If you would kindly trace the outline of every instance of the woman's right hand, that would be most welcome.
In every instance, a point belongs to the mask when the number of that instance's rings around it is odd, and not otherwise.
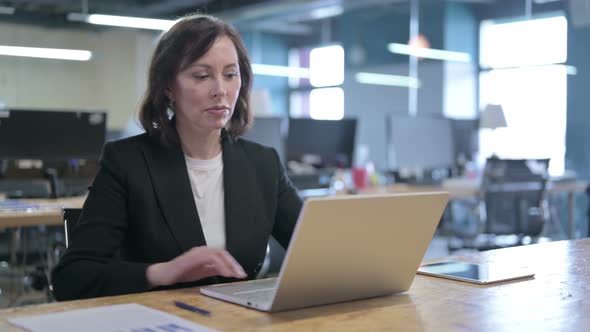
[[[202,246],[193,248],[172,260],[167,262],[154,264],[149,266],[146,272],[146,277],[150,287],[165,286],[183,282],[189,282],[198,280],[213,276],[219,276],[239,278],[244,278],[248,276],[238,262],[225,250]]]

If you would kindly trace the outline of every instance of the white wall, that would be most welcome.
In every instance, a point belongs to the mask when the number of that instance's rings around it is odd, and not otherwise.
[[[93,59],[85,62],[0,56],[0,100],[10,108],[33,108],[38,109],[105,110],[109,112],[108,126],[112,129],[120,129],[125,127],[129,118],[135,116],[146,85],[146,76],[156,32],[119,28],[101,28],[82,30],[49,28],[16,24],[0,23],[0,45],[81,49],[93,51]]]

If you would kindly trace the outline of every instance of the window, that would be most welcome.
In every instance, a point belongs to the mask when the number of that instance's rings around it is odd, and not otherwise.
[[[480,63],[483,68],[502,68],[563,63],[567,60],[567,19],[563,16],[513,22],[500,24],[489,21],[482,22],[480,33],[481,42],[480,55]]]
[[[311,118],[318,120],[341,120],[344,116],[344,96],[343,89],[339,87],[332,87],[330,88],[323,88],[311,90],[309,98],[310,108],[309,114]]]
[[[321,47],[310,49],[299,49],[291,50],[289,57],[289,65],[299,67],[309,65],[309,79],[294,78],[289,80],[290,87],[295,90],[291,93],[290,100],[290,115],[294,117],[310,117],[314,119],[331,120],[341,120],[344,116],[344,92],[339,86],[344,82],[344,49],[339,45],[332,45],[330,46]]]
[[[507,124],[506,128],[482,129],[480,133],[480,156],[483,160],[493,154],[503,158],[551,158],[549,171],[551,175],[561,175],[564,170],[566,118],[567,106],[567,68],[562,64],[567,59],[567,22],[563,16],[499,24],[492,22],[482,22],[480,33],[480,65],[484,69],[480,74],[480,108],[488,104],[502,104]]]
[[[332,46],[320,47],[312,49],[310,53],[310,82],[313,87],[323,87],[341,85],[344,80],[344,51],[342,47],[338,45],[334,45]]]

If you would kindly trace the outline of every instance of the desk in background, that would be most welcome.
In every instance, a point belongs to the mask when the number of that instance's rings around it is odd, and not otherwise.
[[[81,208],[86,198],[84,195],[80,197],[74,197],[55,199],[25,199],[14,201],[24,203],[21,207],[25,207],[30,204],[33,207],[29,209],[20,209],[18,203],[15,209],[0,209],[0,229],[8,229],[11,238],[10,253],[10,270],[17,273],[18,279],[23,280],[26,274],[26,258],[31,246],[23,238],[32,227],[41,226],[63,226],[63,208]],[[9,303],[15,303],[25,290],[20,282],[15,289],[16,284],[11,283],[11,292],[4,292],[3,296],[9,296]],[[47,272],[52,266],[49,261],[52,251],[52,246],[42,249],[46,251],[48,262],[42,264],[43,269]],[[19,252],[22,252],[22,259],[18,260]],[[49,292],[47,298],[51,298]]]
[[[0,229],[8,229],[12,231],[11,258],[11,263],[17,266],[16,252],[20,246],[21,230],[24,228],[39,226],[59,226],[63,225],[63,208],[80,208],[83,206],[86,196],[75,197],[54,199],[24,199],[19,201],[38,206],[28,210],[9,210],[5,211],[0,209]]]
[[[458,199],[477,198],[479,195],[479,183],[476,181],[460,179],[452,179],[448,181],[444,181],[441,185],[414,185],[401,183],[387,186],[383,186],[371,187],[361,190],[360,193],[365,194],[394,193],[430,192],[435,191],[448,191],[452,199]],[[556,194],[563,193],[567,194],[568,214],[567,218],[568,224],[568,238],[572,240],[575,236],[575,202],[574,195],[577,193],[583,193],[590,183],[584,181],[559,181],[557,182],[548,182],[547,187],[548,194]]]
[[[590,325],[590,302],[586,299],[590,298],[590,265],[586,263],[590,248],[590,239],[552,242],[497,250],[452,258],[468,262],[502,262],[527,264],[536,274],[535,278],[486,286],[482,286],[439,278],[418,275],[409,291],[402,294],[270,314],[256,311],[202,296],[196,288],[191,289],[153,292],[17,308],[0,311],[0,331],[15,332],[21,330],[8,324],[6,319],[19,316],[40,314],[105,305],[134,302],[167,312],[221,331],[393,331],[585,331]],[[182,301],[210,310],[212,315],[207,317],[176,308],[173,304],[174,300]]]
[[[9,228],[28,227],[46,225],[44,226],[63,225],[62,208],[81,208],[86,198],[84,195],[80,197],[74,197],[54,199],[24,199],[19,201],[34,204],[40,206],[27,211],[4,211],[0,210],[0,228]]]

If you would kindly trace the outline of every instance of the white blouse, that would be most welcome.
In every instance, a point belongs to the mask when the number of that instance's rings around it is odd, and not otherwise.
[[[207,246],[221,249],[225,249],[226,242],[225,227],[224,193],[223,180],[223,169],[222,152],[211,160],[204,160],[194,159],[185,155],[186,162],[193,194]]]

